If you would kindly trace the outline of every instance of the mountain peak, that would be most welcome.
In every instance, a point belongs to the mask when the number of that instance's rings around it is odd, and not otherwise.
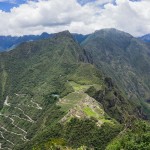
[[[95,33],[100,33],[105,35],[109,34],[114,35],[118,34],[116,35],[121,35],[129,37],[134,37],[128,33],[125,32],[114,28],[104,28],[106,29],[96,30]]]
[[[71,33],[67,30],[60,32],[55,34],[55,37],[71,37],[72,39],[72,37]]]
[[[47,36],[50,35],[46,32],[44,32],[40,35],[43,36]]]
[[[103,31],[110,31],[108,32],[113,31],[120,31],[115,28],[105,28],[103,29],[97,30],[94,32]]]

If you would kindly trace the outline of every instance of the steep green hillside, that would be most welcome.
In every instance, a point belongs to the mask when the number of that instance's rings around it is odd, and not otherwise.
[[[125,129],[121,132],[120,133],[107,147],[106,150],[116,150],[125,149],[129,150],[133,149],[142,150],[146,150],[150,149],[150,128],[149,124],[148,124],[145,122],[137,121],[131,124],[133,125],[129,127],[131,128],[123,128]]]
[[[113,29],[105,29],[97,31],[89,36],[88,37],[85,41],[83,41],[81,45],[85,48],[86,52],[90,54],[94,65],[102,71],[106,75],[112,77],[113,81],[118,84],[119,88],[127,94],[128,98],[138,103],[137,99],[143,100],[142,101],[142,102],[150,98],[150,66],[149,47],[143,42],[133,37],[127,33]],[[144,106],[148,104],[143,103],[144,107],[145,111],[149,108],[145,108],[146,107]]]
[[[124,128],[128,121],[135,119],[141,119],[145,117],[141,109],[141,105],[133,103],[125,96],[123,92],[118,89],[117,85],[113,83],[110,77],[103,76],[99,69],[96,69],[92,64],[91,56],[75,42],[68,30],[57,34],[52,38],[34,42],[23,43],[15,49],[9,52],[0,53],[0,60],[1,64],[0,73],[0,100],[1,104],[0,115],[0,147],[4,149],[27,150],[69,149],[95,149],[102,150],[106,148],[112,140],[116,138]]]

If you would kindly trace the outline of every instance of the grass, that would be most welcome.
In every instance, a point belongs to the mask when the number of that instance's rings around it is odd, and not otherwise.
[[[114,125],[114,122],[111,120],[107,120],[109,119],[105,118],[104,114],[102,114],[102,110],[100,109],[95,110],[97,111],[92,110],[90,107],[86,107],[82,110],[85,112],[87,116],[97,118],[95,119],[99,120],[104,123],[109,123],[113,125]]]
[[[96,90],[100,90],[102,87],[102,85],[96,84],[80,84],[73,81],[69,81],[69,84],[73,87],[74,91],[84,91],[84,92],[89,89],[89,88],[93,86]]]
[[[73,82],[75,81],[71,81],[69,82],[71,86],[72,86],[75,91],[84,91],[88,89],[91,85],[83,85]]]
[[[105,118],[104,118],[100,120],[104,123],[109,123],[113,125],[115,125],[115,122],[113,120],[109,120]]]
[[[82,110],[88,115],[88,116],[97,118],[97,116],[98,114],[91,109],[92,108],[86,107]]]

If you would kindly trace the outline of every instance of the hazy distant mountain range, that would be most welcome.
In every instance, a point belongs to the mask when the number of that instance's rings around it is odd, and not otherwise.
[[[40,35],[32,35],[16,36],[0,36],[0,51],[8,51],[12,49],[21,43],[30,41],[34,41],[42,39],[44,39],[48,38],[53,37],[54,34],[49,34],[45,32]],[[73,36],[76,41],[80,43],[86,39],[89,35],[84,35],[80,34],[72,33]],[[146,34],[146,35],[139,37],[138,38],[146,42],[150,42],[150,34]]]
[[[54,34],[43,33],[40,35],[27,35],[18,37],[16,36],[0,36],[0,51],[8,51],[14,48],[20,44],[24,42],[34,41],[39,40],[46,39],[52,37],[53,37]],[[72,34],[75,39],[80,43],[87,38],[88,35],[76,34]]]
[[[150,34],[147,34],[141,37],[139,38],[142,40],[146,42],[150,42]]]

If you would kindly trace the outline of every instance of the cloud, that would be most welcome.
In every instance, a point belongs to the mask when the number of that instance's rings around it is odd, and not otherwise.
[[[10,12],[0,11],[0,18],[1,22],[0,27],[0,35],[14,35],[35,34],[39,34],[43,32],[50,32],[48,33],[58,32],[64,30],[70,30],[70,32],[74,32],[86,34],[102,28],[111,28],[111,27],[123,30],[137,36],[148,33],[150,32],[150,22],[149,18],[150,14],[150,0],[143,0],[135,2],[127,0],[116,0],[115,5],[113,0],[95,0],[91,2],[91,0],[85,1],[84,5],[82,5],[75,0],[42,0],[34,1],[28,0],[27,3],[23,4],[16,8],[12,8]]]

